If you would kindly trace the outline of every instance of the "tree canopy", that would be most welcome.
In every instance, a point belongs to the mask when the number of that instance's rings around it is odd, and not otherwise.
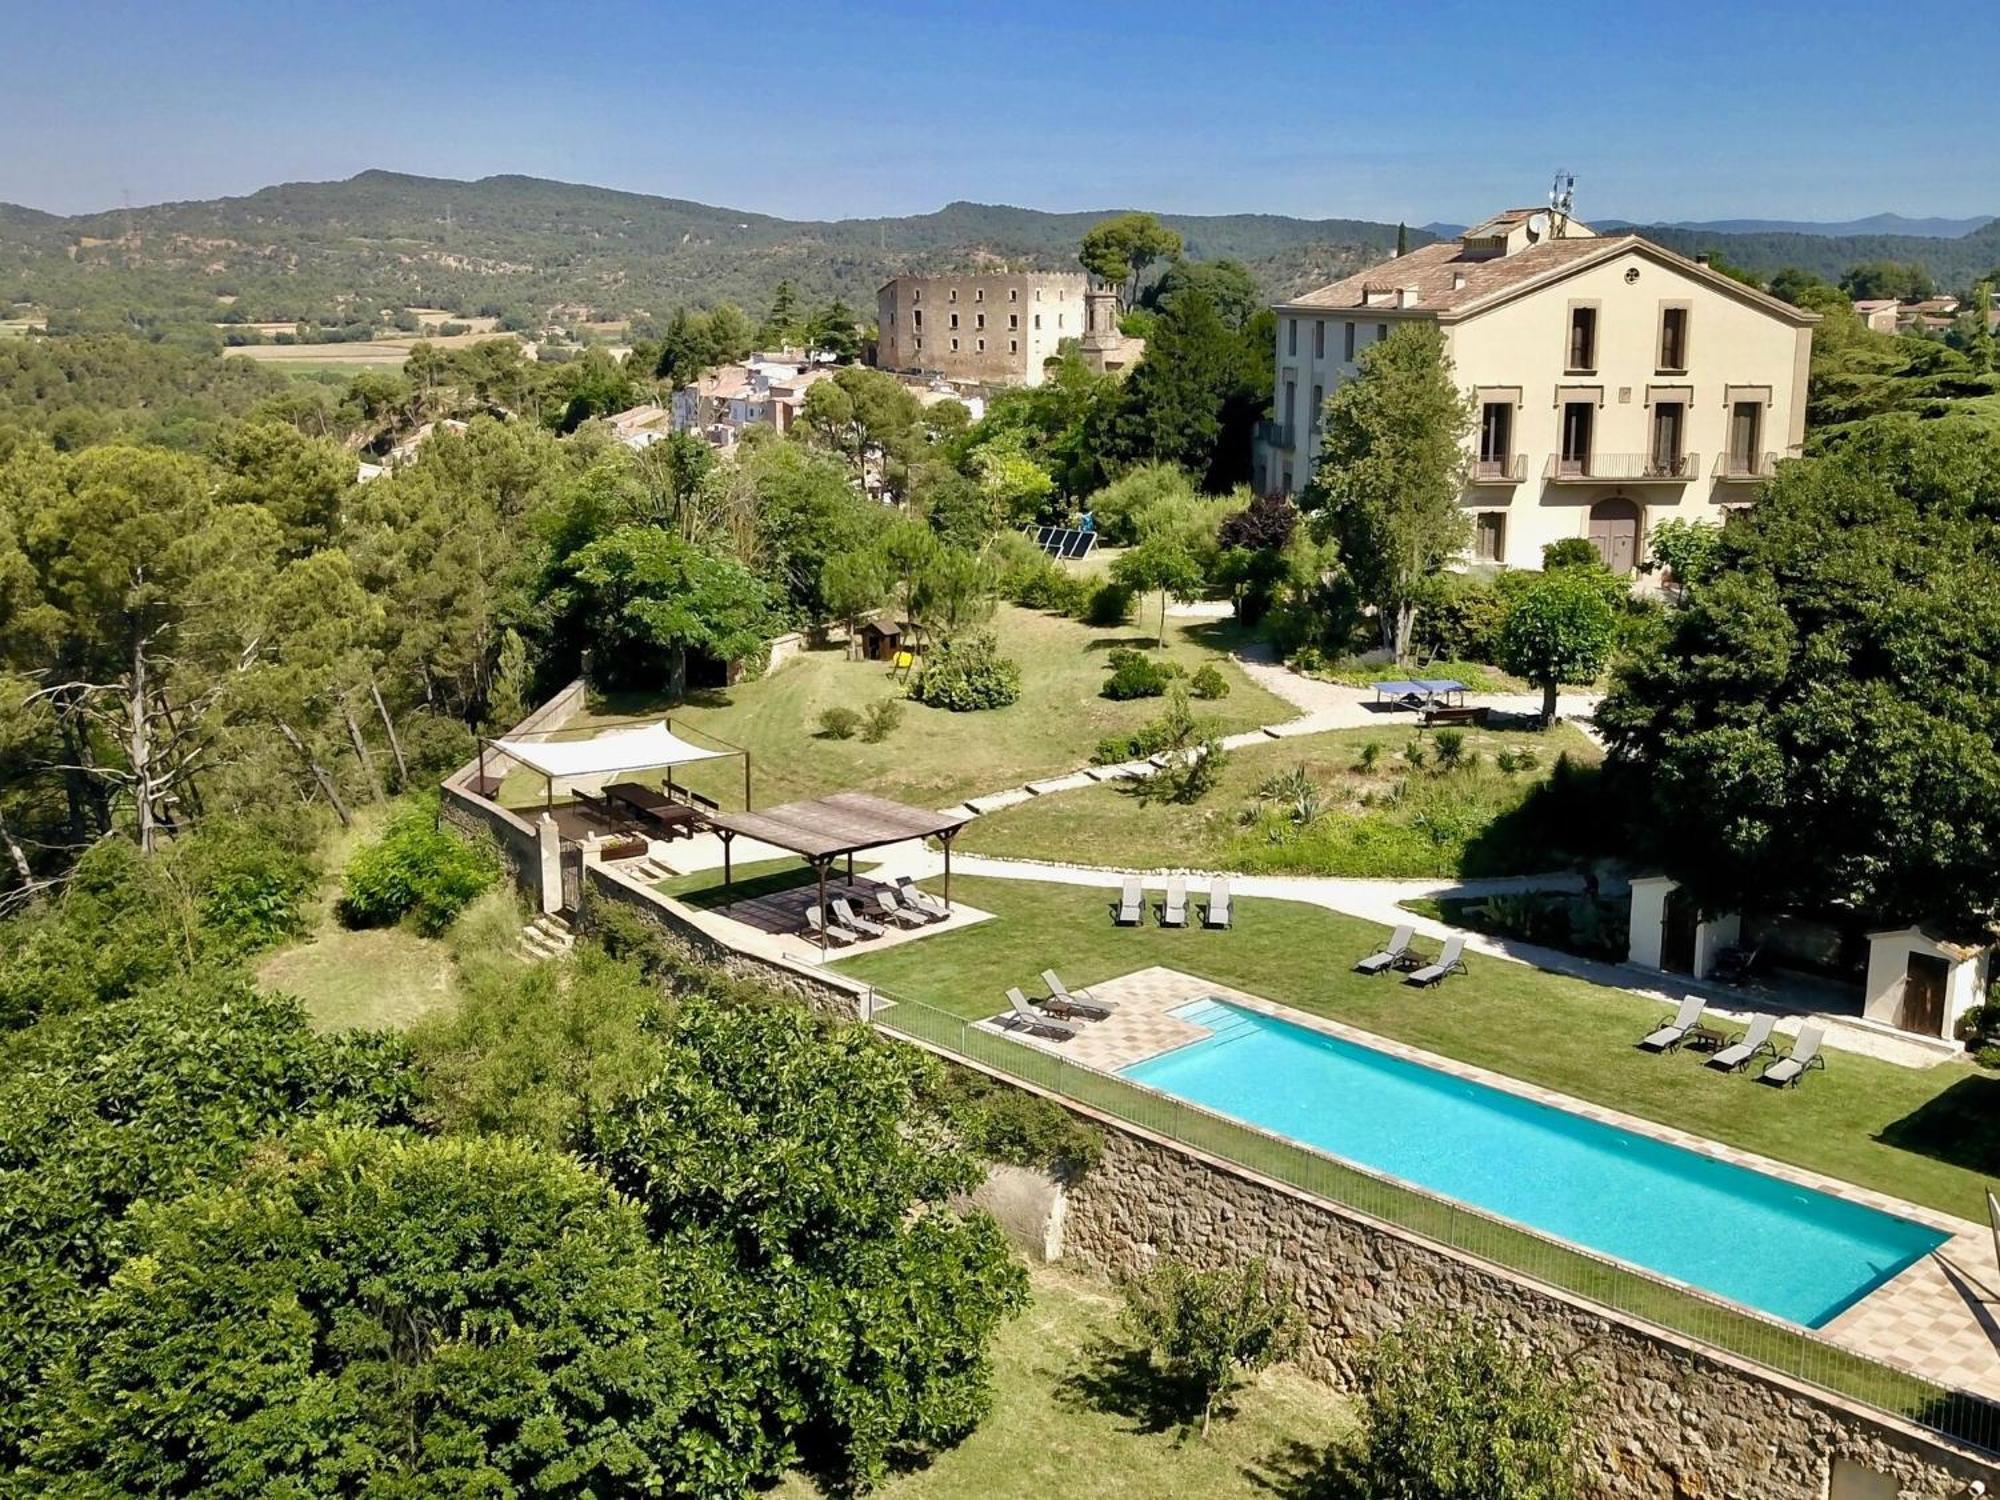
[[[1663,633],[1622,666],[1597,718],[1620,760],[1642,771],[1661,863],[1711,912],[1776,905],[1978,935],[2000,916],[2000,812],[2000,452],[1972,433],[1904,419],[1875,424],[1832,456],[1787,467],[1752,511],[1722,530],[1717,568]]]

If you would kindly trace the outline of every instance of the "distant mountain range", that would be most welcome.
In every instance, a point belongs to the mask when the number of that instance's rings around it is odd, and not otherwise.
[[[382,308],[409,305],[498,314],[531,328],[550,315],[662,321],[675,306],[731,299],[759,314],[782,279],[809,305],[839,295],[865,314],[881,281],[900,272],[1003,266],[1073,270],[1078,239],[1116,208],[1064,214],[958,200],[928,215],[801,222],[726,207],[517,176],[458,181],[371,170],[341,182],[284,184],[237,197],[64,217],[0,203],[0,303],[28,301],[50,311],[52,328],[252,321],[364,322]],[[1760,274],[1793,264],[1831,278],[1863,259],[1918,260],[1946,287],[1962,286],[2000,264],[2000,219],[1947,238],[1954,221],[1879,216],[1845,225],[1785,226],[1774,220],[1643,227],[1643,232],[1685,253],[1709,248]],[[1196,258],[1238,258],[1274,298],[1329,281],[1394,253],[1395,224],[1254,214],[1203,216],[1163,214]],[[1412,247],[1461,229],[1437,222],[1408,231]]]
[[[1864,218],[1832,222],[1743,219],[1704,221],[1673,221],[1665,227],[1691,231],[1737,234],[1793,234],[1830,237],[1887,235],[1928,239],[1959,239],[1994,222],[1996,215],[1984,215],[1960,219],[1936,217],[1909,218],[1893,213],[1881,213]]]

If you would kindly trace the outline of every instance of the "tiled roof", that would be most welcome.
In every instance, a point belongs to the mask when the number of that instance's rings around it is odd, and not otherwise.
[[[1460,241],[1444,241],[1412,251],[1285,302],[1284,307],[1368,310],[1376,313],[1401,310],[1437,315],[1469,312],[1520,289],[1600,259],[1608,259],[1635,249],[1729,294],[1744,298],[1789,321],[1809,325],[1819,318],[1632,234],[1547,240],[1501,256],[1468,255]],[[1406,303],[1396,295],[1406,288],[1412,294]]]
[[[1426,246],[1293,299],[1289,305],[1336,308],[1361,308],[1369,305],[1367,295],[1413,288],[1412,308],[1429,312],[1453,311],[1615,247],[1629,246],[1636,236],[1611,238],[1590,237],[1545,241],[1505,256],[1468,257],[1458,241],[1446,241]],[[1397,305],[1393,297],[1374,306],[1391,308]]]

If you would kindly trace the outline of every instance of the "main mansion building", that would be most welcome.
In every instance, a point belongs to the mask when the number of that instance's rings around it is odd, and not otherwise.
[[[1719,521],[1730,506],[1747,503],[1779,459],[1801,451],[1813,315],[1633,235],[1603,235],[1559,212],[1518,208],[1474,227],[1456,240],[1432,244],[1278,305],[1274,417],[1260,429],[1256,455],[1259,487],[1296,495],[1312,476],[1325,397],[1357,374],[1360,353],[1400,323],[1422,318],[1440,326],[1457,381],[1476,403],[1464,507],[1475,515],[1475,560],[1532,569],[1550,541],[1586,536],[1620,573],[1644,560],[1649,528],[1671,517]]]

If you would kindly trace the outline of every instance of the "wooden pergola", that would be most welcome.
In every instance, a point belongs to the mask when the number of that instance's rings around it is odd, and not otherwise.
[[[732,842],[739,835],[800,855],[816,872],[820,913],[826,912],[828,870],[836,860],[845,859],[847,884],[854,884],[854,854],[915,839],[937,837],[944,850],[943,901],[950,908],[950,850],[955,833],[974,816],[966,812],[945,812],[917,808],[864,793],[846,792],[784,804],[759,812],[718,812],[707,815],[707,822],[723,841],[725,891],[733,887]],[[822,931],[819,944],[824,954],[828,942]]]

